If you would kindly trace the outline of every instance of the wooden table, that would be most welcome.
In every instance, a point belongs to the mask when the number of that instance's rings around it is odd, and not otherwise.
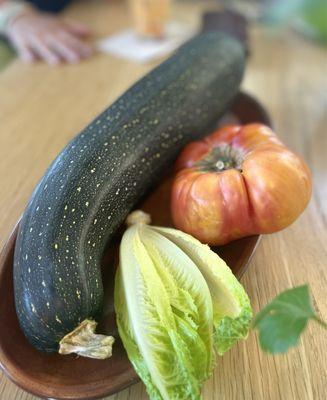
[[[261,27],[253,26],[251,30],[251,54],[243,87],[262,101],[271,114],[276,130],[284,141],[307,160],[313,170],[314,192],[310,206],[295,224],[280,233],[264,237],[242,282],[248,292],[256,311],[283,289],[309,282],[317,312],[326,320],[327,316],[326,292],[327,265],[327,54],[322,48],[290,32],[269,33]],[[96,115],[153,65],[138,65],[105,55],[98,55],[80,65],[51,68],[45,65],[27,66],[16,60],[0,74],[0,247],[4,243],[26,203],[33,188],[47,166],[65,144]],[[251,333],[248,340],[239,344],[218,361],[213,378],[206,383],[203,392],[204,400],[291,400],[327,399],[327,340],[325,332],[316,324],[311,323],[298,346],[286,355],[272,356],[264,354],[259,348],[256,333]],[[92,25],[97,36],[107,35],[127,26],[129,22],[124,1],[99,1],[80,2],[72,6],[66,13]],[[202,9],[215,6],[211,3],[185,1],[176,5],[174,12],[177,18],[196,24]],[[5,400],[28,400],[36,397],[23,392],[2,375],[0,386],[0,399]],[[147,399],[144,387],[141,383],[107,399],[114,400],[136,400]]]

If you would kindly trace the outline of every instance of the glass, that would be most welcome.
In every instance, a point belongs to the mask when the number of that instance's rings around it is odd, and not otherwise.
[[[129,0],[132,13],[134,21],[136,31],[140,36],[154,38],[162,38],[165,34],[165,25],[170,15],[171,6],[172,0]]]

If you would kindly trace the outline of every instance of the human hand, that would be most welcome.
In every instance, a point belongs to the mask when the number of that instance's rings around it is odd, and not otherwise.
[[[41,59],[52,65],[56,65],[63,61],[70,63],[75,63],[92,55],[92,48],[81,40],[90,34],[89,30],[84,25],[74,22],[64,21],[57,17],[50,14],[41,13],[34,10],[28,10],[15,18],[9,25],[7,31],[8,38],[16,49],[20,58],[24,61],[31,62]]]

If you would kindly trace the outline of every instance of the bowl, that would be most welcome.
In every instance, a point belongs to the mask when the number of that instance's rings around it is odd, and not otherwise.
[[[119,337],[116,324],[113,303],[113,287],[115,268],[117,264],[118,250],[121,233],[120,231],[111,242],[103,258],[103,279],[105,287],[105,296],[103,317],[99,324],[99,331],[113,335],[116,339],[113,349],[113,356],[106,360],[95,360],[71,355],[67,356],[51,353],[44,353],[37,350],[29,344],[20,328],[15,309],[13,287],[13,256],[19,221],[8,241],[4,247],[0,256],[0,365],[4,372],[12,381],[25,390],[37,396],[44,398],[69,399],[92,399],[104,397],[126,388],[139,380],[128,358]],[[223,246],[213,248],[227,263],[239,280],[246,269],[260,239],[258,235],[240,239]],[[219,125],[227,123],[242,123],[259,122],[270,125],[269,117],[262,106],[248,94],[240,93],[223,117],[219,120]],[[169,206],[170,186],[171,178],[167,178],[137,206],[152,215],[152,224],[167,226],[172,225],[170,218]]]

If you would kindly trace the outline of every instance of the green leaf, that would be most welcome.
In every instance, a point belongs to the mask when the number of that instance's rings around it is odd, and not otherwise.
[[[214,325],[214,334],[213,336],[215,349],[219,355],[223,355],[227,351],[240,339],[246,339],[252,318],[252,311],[249,299],[244,289],[225,262],[214,252],[210,250],[209,246],[203,244],[190,235],[175,229],[159,227],[151,227],[176,244],[179,248],[185,252],[196,265],[202,274],[208,286],[212,300],[213,305]]]
[[[212,342],[213,318],[212,303],[208,286],[197,267],[187,255],[172,242],[145,225],[137,224],[128,228],[123,236],[120,248],[120,265],[116,275],[114,302],[119,333],[129,358],[138,374],[145,384],[151,400],[162,400],[177,399],[200,400],[202,383],[211,374],[213,366],[213,347]]]
[[[327,4],[326,0],[274,0],[267,3],[263,10],[263,21],[269,24],[277,24],[286,22],[293,19],[295,23],[295,27],[304,33],[325,43],[327,43]]]
[[[309,290],[307,285],[292,288],[285,291],[280,294],[260,312],[256,316],[252,325],[259,330],[259,339],[261,348],[265,351],[272,353],[281,353],[285,352],[291,347],[297,345],[300,335],[304,331],[309,319],[315,320],[326,327],[326,324],[319,320],[314,311],[309,294]]]

